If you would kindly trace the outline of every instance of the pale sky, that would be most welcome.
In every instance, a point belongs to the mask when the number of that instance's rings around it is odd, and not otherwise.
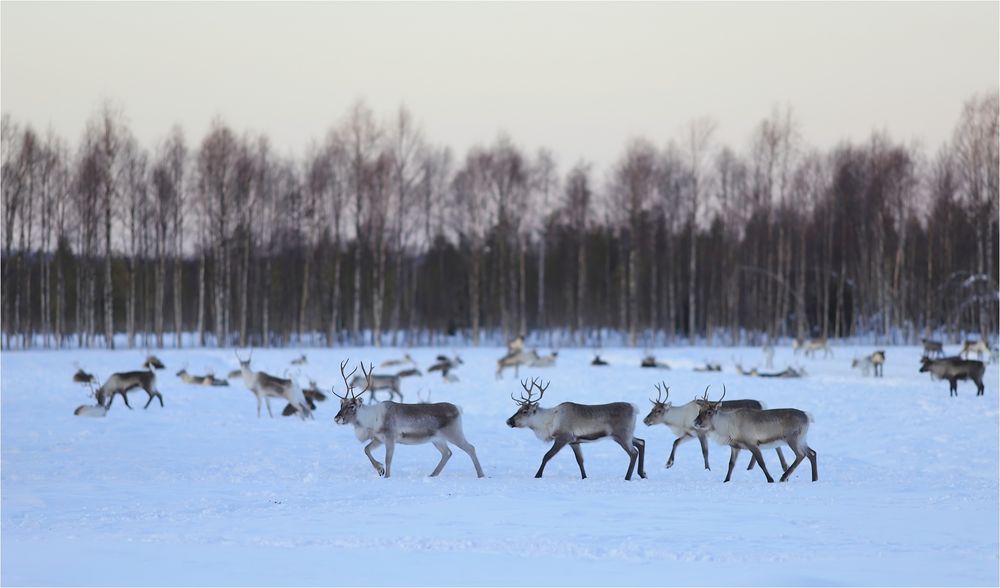
[[[361,97],[384,117],[404,102],[422,124],[430,140],[462,152],[469,146],[493,141],[502,129],[524,148],[551,147],[564,171],[581,157],[604,169],[617,158],[629,138],[640,134],[662,146],[691,120],[708,114],[718,122],[716,141],[743,150],[755,125],[776,106],[789,105],[795,110],[805,142],[825,149],[844,139],[862,140],[877,128],[902,141],[920,140],[930,153],[949,137],[966,98],[1000,86],[1000,3],[701,3],[518,3],[408,4],[288,3],[3,3],[0,8],[3,111],[43,129],[50,127],[76,145],[88,118],[105,97],[123,106],[135,135],[150,148],[177,122],[195,144],[217,114],[238,130],[266,132],[280,151],[298,155],[312,138],[319,138]]]

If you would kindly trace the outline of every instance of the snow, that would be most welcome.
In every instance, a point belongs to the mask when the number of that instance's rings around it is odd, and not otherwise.
[[[744,451],[732,482],[723,484],[729,451],[710,444],[712,471],[704,471],[696,441],[681,445],[673,469],[663,469],[673,438],[667,427],[637,424],[636,435],[646,439],[648,480],[623,481],[628,456],[608,440],[583,445],[589,479],[582,480],[568,447],[550,462],[541,480],[532,478],[548,446],[527,430],[506,427],[520,385],[511,372],[494,379],[498,348],[461,350],[460,383],[446,384],[435,373],[402,381],[406,399],[416,403],[417,392],[462,406],[465,435],[475,446],[488,478],[477,479],[469,457],[457,449],[439,478],[427,478],[439,458],[434,446],[397,446],[391,480],[377,477],[350,427],[335,425],[336,397],[320,405],[312,422],[292,417],[257,418],[255,397],[236,379],[226,389],[185,386],[173,374],[185,364],[189,372],[224,374],[238,365],[231,350],[173,350],[157,353],[169,368],[157,375],[166,406],[143,409],[145,392],[131,393],[131,412],[117,398],[106,418],[77,417],[72,410],[88,401],[86,388],[71,382],[75,362],[99,377],[140,366],[140,351],[5,352],[0,359],[2,442],[2,578],[4,585],[998,585],[998,370],[991,364],[986,371],[986,397],[976,397],[972,383],[959,383],[959,398],[948,398],[948,384],[918,373],[918,347],[889,347],[884,379],[864,378],[850,360],[875,348],[835,346],[833,359],[796,358],[789,347],[776,350],[775,371],[797,362],[809,372],[805,379],[774,380],[739,376],[733,360],[765,370],[760,349],[685,347],[653,350],[672,370],[639,369],[640,349],[604,349],[610,367],[590,367],[590,351],[563,349],[554,368],[521,370],[552,381],[542,405],[568,400],[591,403],[627,400],[647,414],[656,381],[665,379],[676,402],[688,401],[710,385],[715,398],[725,383],[729,398],[757,398],[772,408],[793,406],[813,415],[808,443],[817,451],[820,482],[810,483],[808,462],[786,483],[767,484],[759,470],[744,471],[749,455]],[[310,349],[299,379],[343,390],[337,366],[342,359],[373,361],[402,356],[402,349]],[[255,350],[253,367],[280,375],[301,350]],[[442,349],[408,349],[424,371]],[[722,363],[722,373],[693,372],[706,360]],[[779,468],[773,451],[763,453],[773,474]],[[284,402],[271,401],[277,416]]]

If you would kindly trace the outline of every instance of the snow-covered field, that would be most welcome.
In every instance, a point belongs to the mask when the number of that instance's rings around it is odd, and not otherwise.
[[[551,461],[542,480],[532,478],[547,447],[528,430],[510,430],[503,421],[516,410],[509,396],[521,389],[513,374],[493,379],[498,349],[465,349],[459,383],[447,384],[434,374],[403,381],[405,399],[416,402],[418,388],[463,407],[465,435],[475,445],[488,478],[477,479],[468,456],[457,450],[440,477],[427,478],[439,458],[433,446],[397,446],[391,480],[376,476],[351,428],[334,425],[336,397],[319,406],[315,420],[257,417],[255,400],[239,380],[226,389],[185,386],[173,374],[185,363],[193,374],[211,368],[220,376],[237,366],[232,350],[183,350],[158,353],[169,369],[157,375],[166,406],[142,410],[146,394],[131,393],[132,412],[117,399],[106,419],[74,417],[73,408],[88,401],[86,388],[70,382],[74,362],[103,378],[113,371],[139,368],[139,351],[7,352],[2,354],[2,584],[7,585],[831,585],[998,585],[998,370],[988,366],[985,397],[976,397],[972,383],[960,383],[958,398],[948,398],[947,384],[918,373],[918,348],[889,348],[884,380],[865,378],[850,368],[850,358],[873,349],[837,347],[832,359],[796,359],[810,374],[800,381],[742,377],[733,370],[733,358],[764,368],[759,349],[670,348],[655,351],[673,370],[639,369],[640,349],[604,350],[611,367],[590,367],[588,350],[562,350],[556,368],[523,371],[552,381],[543,403],[631,401],[646,415],[658,377],[670,384],[672,399],[687,401],[711,385],[714,398],[727,386],[728,398],[755,397],[771,407],[798,407],[814,416],[808,442],[818,453],[820,482],[811,483],[806,462],[787,484],[767,484],[758,470],[747,472],[745,451],[731,483],[723,485],[729,450],[711,444],[712,471],[704,471],[696,441],[681,446],[673,469],[663,469],[673,438],[666,427],[637,425],[637,435],[646,439],[648,480],[623,481],[628,456],[610,440],[583,446],[589,478],[582,481],[569,448]],[[342,358],[379,362],[403,353],[392,349],[311,349],[301,377],[342,391],[337,364]],[[254,352],[254,367],[281,375],[299,350]],[[706,359],[724,364],[721,374],[692,371]],[[411,349],[423,370],[439,350]],[[794,360],[790,349],[778,349],[774,367],[781,369]],[[772,451],[764,452],[773,473],[779,469]]]

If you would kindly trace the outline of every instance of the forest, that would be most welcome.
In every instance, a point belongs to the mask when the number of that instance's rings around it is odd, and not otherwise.
[[[138,144],[122,108],[108,101],[98,107],[76,143],[2,115],[2,348],[114,347],[116,343],[146,348],[182,345],[219,346],[497,344],[517,334],[533,335],[553,346],[599,345],[611,336],[624,345],[647,346],[700,341],[710,344],[757,344],[783,337],[869,337],[884,343],[912,343],[924,338],[994,337],[998,328],[998,93],[972,96],[958,113],[950,141],[933,149],[874,130],[864,142],[843,142],[825,151],[810,147],[791,108],[777,108],[760,120],[744,146],[721,145],[712,118],[695,118],[673,137],[634,137],[607,171],[584,162],[561,162],[551,150],[526,151],[508,134],[459,154],[432,141],[405,106],[384,117],[360,101],[298,155],[281,155],[264,135],[243,132],[216,118],[204,137],[190,140],[179,126],[169,129],[155,145]]]

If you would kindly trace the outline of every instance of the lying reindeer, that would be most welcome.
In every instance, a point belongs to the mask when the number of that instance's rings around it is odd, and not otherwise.
[[[721,372],[721,365],[717,363],[705,362],[704,366],[695,367],[692,371],[699,372]]]
[[[186,371],[186,368],[183,368],[175,374],[186,384],[192,385],[209,386],[213,386],[217,387],[224,386],[229,386],[228,380],[223,379],[218,379],[211,373],[204,376],[198,376],[190,374]]]
[[[314,380],[310,380],[310,387],[302,390],[302,394],[309,406],[310,410],[315,411],[317,407],[316,402],[322,402],[326,400],[326,395],[322,393]],[[286,404],[286,405],[282,412],[282,416],[290,416],[300,412],[291,404]]]
[[[669,387],[663,382],[664,393],[659,384],[655,385],[658,395],[656,400],[650,399],[653,404],[653,408],[643,421],[646,426],[652,426],[658,423],[665,424],[677,437],[673,444],[671,452],[665,466],[668,470],[673,465],[676,451],[679,445],[693,438],[698,438],[702,450],[705,469],[710,471],[708,446],[705,432],[694,428],[694,422],[703,407],[707,406],[707,387],[704,399],[696,399],[674,408],[669,400]],[[762,403],[755,399],[725,401],[721,406],[721,410],[732,410],[745,408],[760,410],[764,408]],[[775,448],[783,470],[788,467],[780,448]],[[757,460],[754,455],[746,469],[752,469]],[[664,398],[660,398],[665,393]]]
[[[623,402],[598,405],[587,405],[565,402],[549,409],[540,408],[539,403],[549,385],[541,386],[537,379],[532,379],[530,386],[526,380],[521,382],[522,388],[529,394],[526,398],[522,392],[520,400],[511,396],[520,407],[506,422],[511,428],[530,428],[541,441],[553,441],[553,445],[543,458],[535,478],[541,478],[545,467],[549,460],[568,444],[573,450],[582,478],[586,477],[580,444],[611,436],[628,454],[630,460],[625,479],[630,481],[638,458],[638,473],[641,478],[646,478],[644,467],[644,440],[634,437],[636,409],[633,405]],[[533,398],[532,393],[536,387],[539,391],[539,398]]]
[[[348,361],[343,361],[340,366],[346,389],[345,396],[336,395],[341,399],[341,407],[334,421],[342,425],[353,424],[358,441],[370,441],[363,450],[379,476],[390,477],[392,460],[396,443],[411,445],[431,443],[441,452],[441,460],[429,476],[434,477],[440,473],[452,455],[448,442],[469,454],[479,479],[485,476],[478,460],[475,449],[466,439],[462,430],[461,413],[458,407],[450,403],[416,404],[401,404],[390,401],[380,402],[374,405],[364,405],[361,397],[370,389],[372,365],[367,371],[361,366],[366,387],[356,395],[349,379],[357,371],[357,367],[348,375],[344,371]],[[372,456],[371,451],[385,444],[385,466]]]
[[[961,357],[952,357],[935,360],[922,357],[921,373],[928,372],[940,379],[945,379],[949,381],[949,396],[957,396],[957,381],[971,379],[977,387],[977,396],[984,395],[984,386],[982,378],[985,372],[985,365],[982,361],[961,359]]]
[[[410,353],[405,353],[403,359],[389,359],[381,363],[379,367],[384,368],[389,367],[393,367],[407,364],[415,366],[416,363],[409,354]]]
[[[764,410],[748,409],[722,410],[722,402],[726,390],[718,402],[707,402],[701,409],[693,424],[694,428],[710,434],[717,443],[730,446],[731,456],[725,482],[729,482],[741,449],[747,449],[752,453],[769,483],[775,482],[767,469],[760,449],[786,443],[797,457],[781,476],[780,481],[785,483],[803,459],[809,457],[812,469],[812,481],[818,481],[817,454],[806,444],[806,437],[811,419],[805,412],[795,409],[776,409]]]
[[[658,362],[654,355],[646,355],[641,361],[640,367],[645,368],[658,368],[670,370],[670,366],[664,362]]]
[[[144,409],[148,408],[153,399],[157,398],[163,408],[163,398],[156,386],[156,376],[151,368],[146,371],[134,371],[113,373],[96,391],[97,402],[106,409],[110,408],[116,394],[120,394],[127,407],[131,410],[127,397],[127,393],[139,388],[143,389],[149,397]]]
[[[944,358],[943,346],[943,342],[925,339],[922,339],[923,348],[924,354],[923,352],[924,357],[935,358]]]
[[[74,415],[77,416],[98,417],[102,417],[106,416],[108,409],[104,406],[100,404],[95,405],[81,405],[74,410]],[[90,396],[95,397],[96,393],[93,387],[93,383],[96,379],[90,376],[91,380],[86,382],[90,387],[91,392]]]
[[[599,354],[595,354],[595,356],[590,365],[593,366],[608,366],[609,364],[608,362],[601,358]]]
[[[558,355],[558,351],[552,351],[549,355],[543,356],[538,356],[537,352],[533,351],[535,358],[529,362],[528,366],[538,368],[550,367],[554,366]]]
[[[241,375],[245,385],[255,396],[257,400],[257,414],[260,419],[262,399],[266,405],[269,416],[274,417],[269,402],[270,398],[283,398],[296,408],[302,419],[312,416],[311,411],[299,387],[293,380],[280,378],[273,376],[261,371],[255,372],[250,369],[253,352],[251,348],[250,356],[244,362],[234,350],[240,365]]]
[[[305,354],[301,354],[298,358],[293,359],[290,363],[297,366],[304,365],[308,363],[307,358]]]

